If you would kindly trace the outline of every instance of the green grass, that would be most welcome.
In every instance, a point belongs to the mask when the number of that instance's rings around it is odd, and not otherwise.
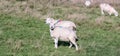
[[[93,8],[89,9],[85,8],[78,8],[80,9],[70,8],[60,7],[57,7],[50,9],[52,13],[56,14],[52,17],[57,18],[61,18],[67,20],[73,20],[73,22],[75,22],[77,26],[77,34],[79,41],[77,42],[79,47],[79,51],[75,51],[75,47],[73,47],[70,49],[69,50],[68,45],[66,42],[65,44],[61,42],[57,50],[54,47],[54,42],[50,36],[49,31],[49,26],[45,24],[45,20],[35,18],[31,17],[25,18],[27,17],[21,17],[13,16],[5,14],[0,14],[0,56],[119,56],[120,54],[120,21],[119,17],[111,16],[101,16],[98,8]],[[65,16],[70,14],[82,14],[80,18],[78,18],[74,17],[71,19],[66,19],[69,17]],[[99,21],[100,18],[103,18],[101,22],[100,23],[96,22]],[[84,16],[82,19],[81,18],[83,16]],[[97,19],[98,17],[98,20],[95,19]]]

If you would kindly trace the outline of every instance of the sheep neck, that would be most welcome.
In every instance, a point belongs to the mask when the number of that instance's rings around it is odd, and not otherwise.
[[[62,21],[60,20],[56,20],[56,21],[53,26],[55,27],[51,27],[52,32],[56,27],[58,27],[62,28],[62,26],[54,26],[58,23]]]
[[[56,20],[58,21],[53,24],[55,25],[60,22],[62,21],[60,20]]]

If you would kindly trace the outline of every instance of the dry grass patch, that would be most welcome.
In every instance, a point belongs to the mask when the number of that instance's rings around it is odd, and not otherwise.
[[[85,14],[77,14],[73,13],[75,14],[69,14],[67,18],[71,20],[75,20],[78,21],[79,20],[80,21],[88,18],[86,16]]]
[[[97,25],[102,25],[104,23],[112,24],[114,21],[114,20],[108,17],[104,16],[101,16],[97,18],[96,17],[95,21]]]

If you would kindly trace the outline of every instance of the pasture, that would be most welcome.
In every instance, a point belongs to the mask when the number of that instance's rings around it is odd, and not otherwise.
[[[89,8],[89,9],[78,4],[79,5],[66,6],[60,5],[62,6],[57,6],[57,5],[52,7],[46,8],[40,10],[40,14],[42,14],[43,15],[38,18],[39,17],[34,17],[30,15],[28,15],[18,14],[20,16],[16,16],[15,12],[10,12],[8,13],[4,12],[0,13],[0,56],[119,56],[120,54],[120,16],[117,17],[113,16],[115,15],[110,16],[106,14],[106,15],[103,16],[101,15],[99,7]],[[75,50],[75,46],[70,49],[67,47],[69,47],[69,43],[60,41],[59,44],[58,49],[55,49],[54,47],[54,43],[49,33],[49,27],[46,23],[45,25],[45,16],[48,16],[45,14],[50,14],[50,16],[56,19],[67,20],[74,21],[77,26],[77,35],[79,40],[77,41],[79,49],[78,51]],[[115,8],[119,12],[119,16],[120,14],[120,8],[116,6]],[[34,8],[33,6],[32,8]]]

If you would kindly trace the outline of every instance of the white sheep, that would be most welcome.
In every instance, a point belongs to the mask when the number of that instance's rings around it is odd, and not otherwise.
[[[86,0],[85,2],[85,6],[88,7],[91,5],[91,1],[90,0]]]
[[[73,30],[59,26],[54,26],[54,29],[51,29],[50,33],[51,33],[53,40],[54,38],[55,48],[58,48],[58,40],[63,41],[68,41],[70,44],[69,48],[71,48],[73,44],[75,44],[73,45],[77,48],[75,49],[78,50],[78,47],[76,41],[77,37],[75,32]],[[50,27],[52,27],[51,25]]]
[[[101,14],[104,15],[104,12],[107,12],[109,15],[114,14],[116,16],[118,16],[118,13],[113,7],[106,3],[102,3],[99,5],[101,10]]]
[[[75,31],[76,30],[76,26],[75,23],[74,23],[70,21],[66,21],[56,20],[52,18],[47,18],[46,20],[46,24],[52,24],[56,26],[61,26],[67,28],[68,28]]]

